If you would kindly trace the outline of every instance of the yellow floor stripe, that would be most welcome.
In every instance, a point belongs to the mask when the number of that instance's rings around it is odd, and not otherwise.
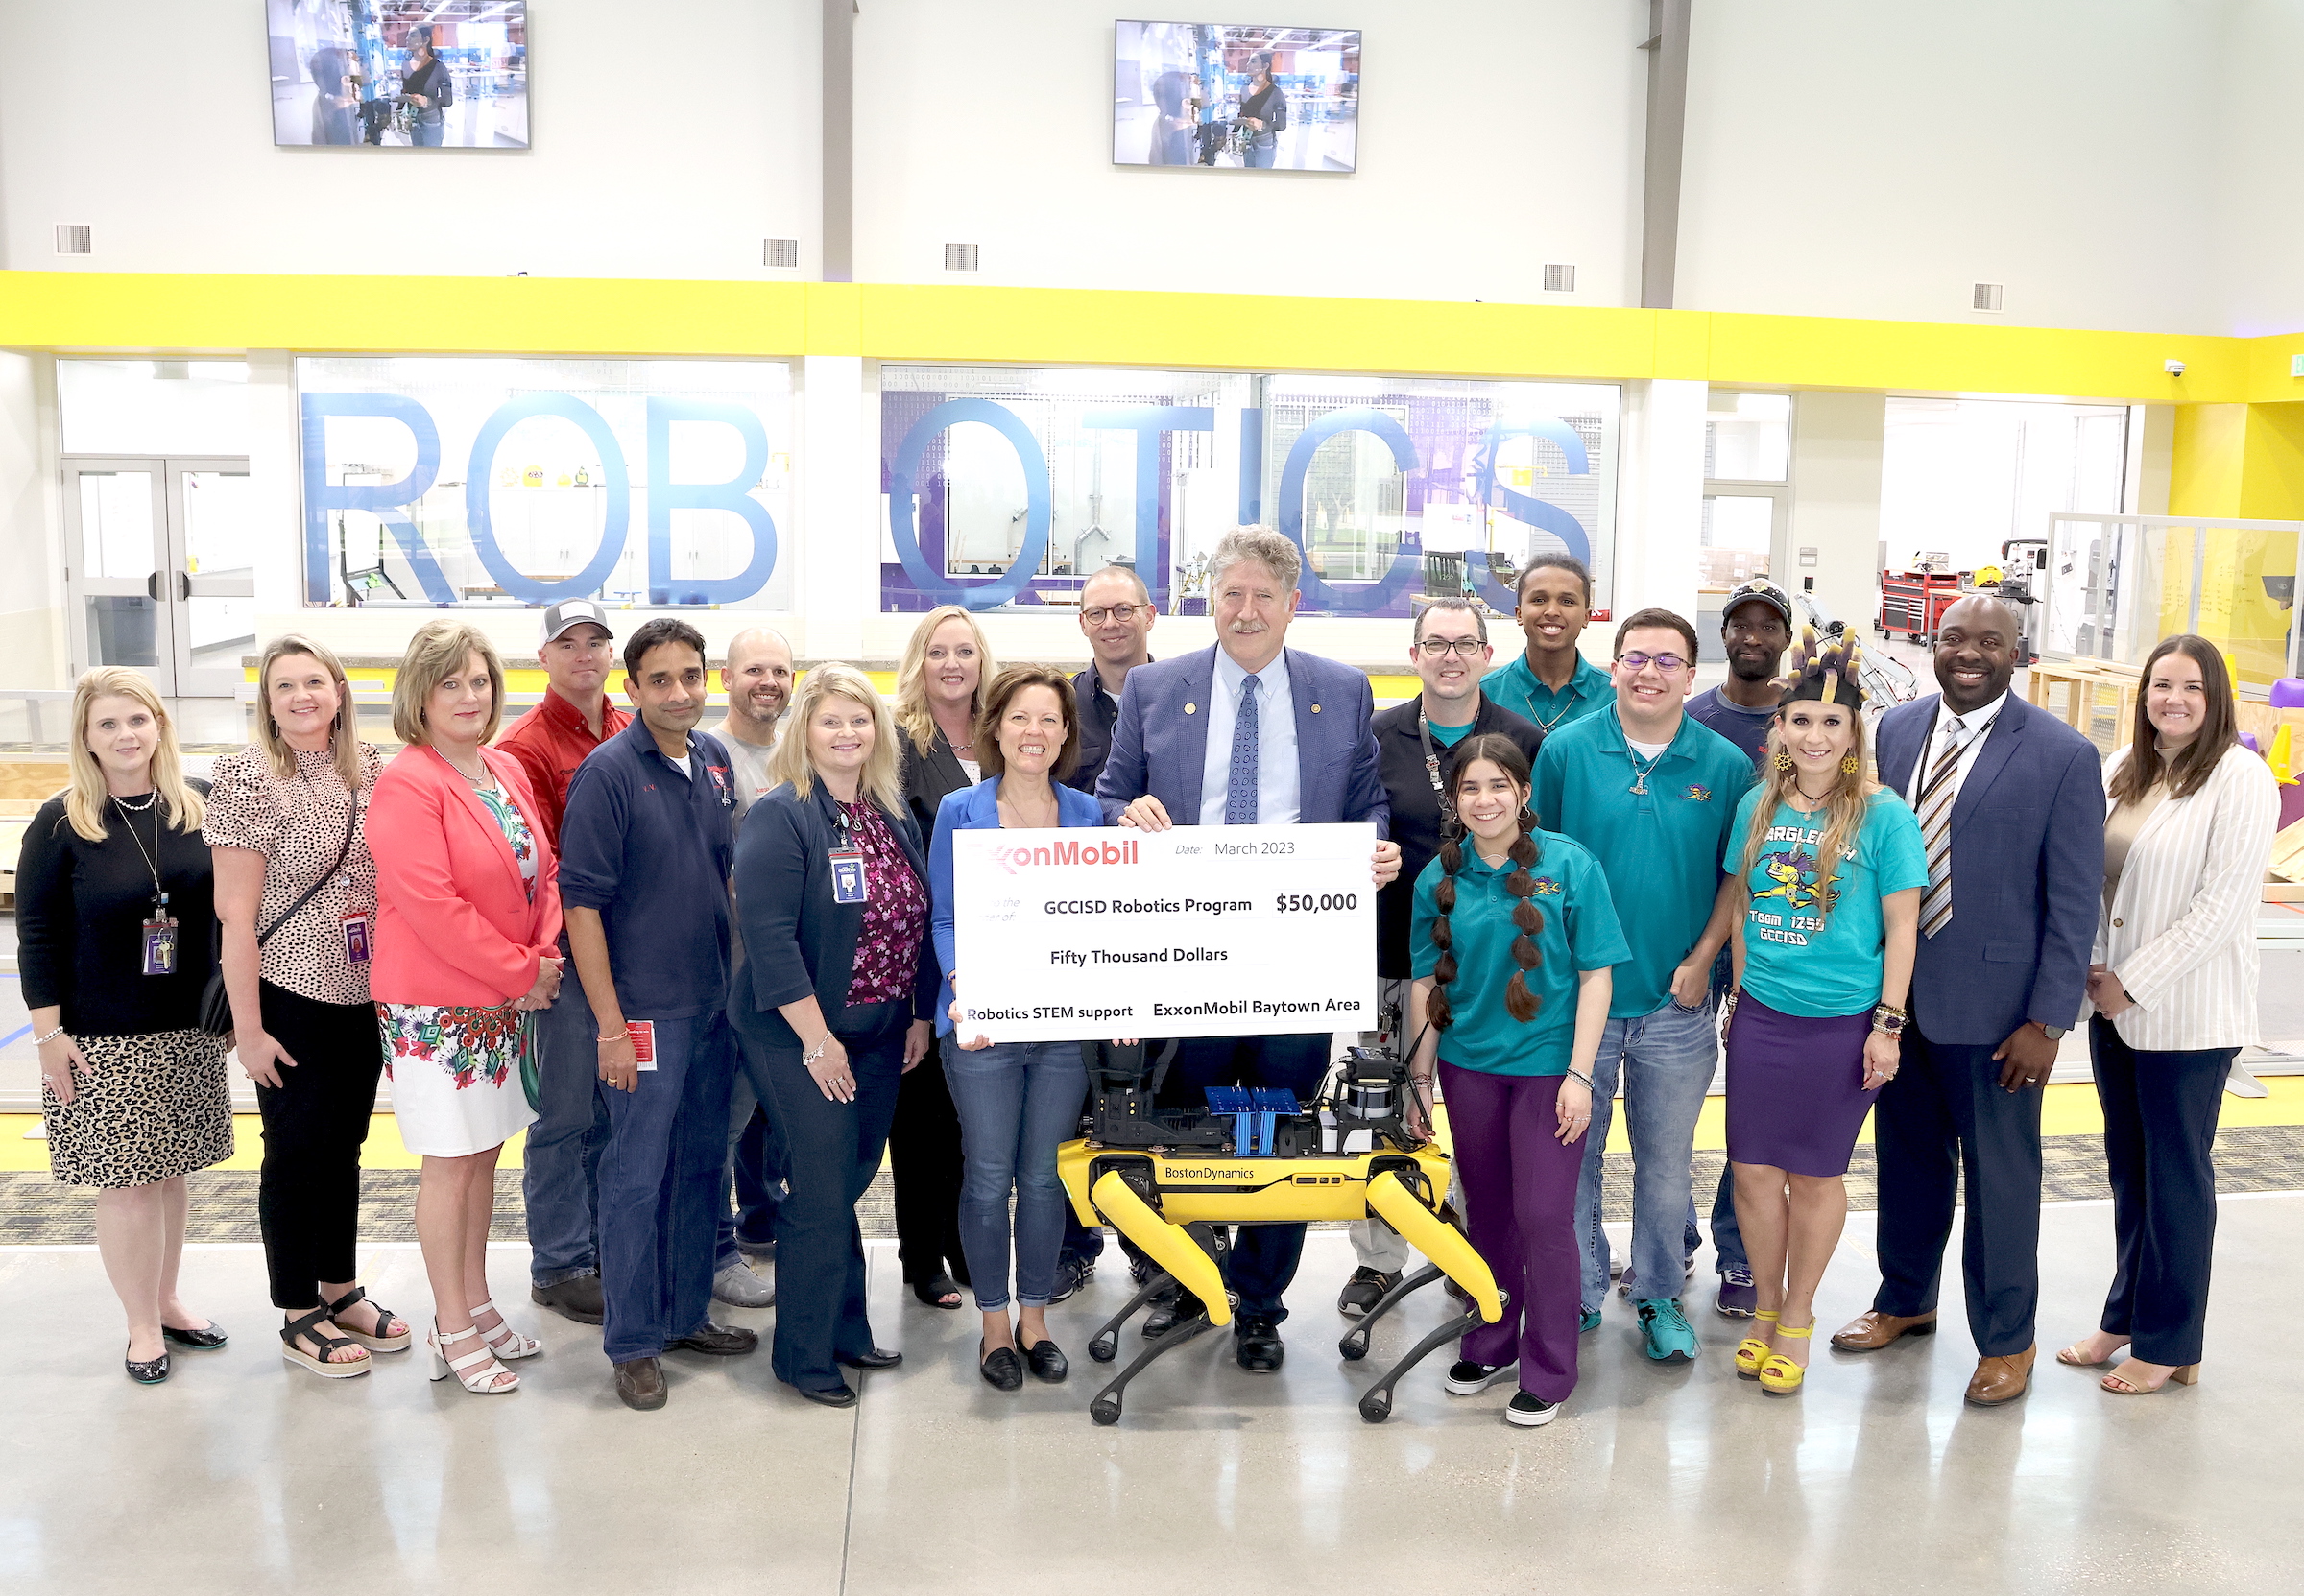
[[[2263,1099],[2223,1098],[2220,1114],[2223,1127],[2304,1126],[2304,1077],[2277,1077],[2265,1081],[2270,1095]],[[2045,1135],[2100,1134],[2104,1127],[2093,1084],[2077,1083],[2046,1087],[2042,1115]],[[25,1132],[39,1123],[37,1115],[0,1115],[0,1171],[45,1170],[48,1166],[45,1142],[25,1139]],[[420,1158],[404,1149],[393,1115],[374,1117],[363,1160],[365,1168],[410,1169],[420,1167]],[[261,1156],[260,1124],[255,1115],[235,1116],[236,1152],[219,1168],[253,1170]],[[1694,1144],[1698,1150],[1725,1150],[1725,1099],[1708,1097],[1698,1120]],[[1611,1124],[1608,1147],[1611,1152],[1630,1151],[1620,1106]],[[521,1168],[524,1136],[516,1134],[505,1147],[498,1167]],[[1868,1116],[1859,1141],[1873,1139]]]

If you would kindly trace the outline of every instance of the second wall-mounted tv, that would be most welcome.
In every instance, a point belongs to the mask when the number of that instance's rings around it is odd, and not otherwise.
[[[1116,164],[1349,173],[1356,170],[1361,36],[1359,30],[1122,20],[1116,23],[1114,159]]]

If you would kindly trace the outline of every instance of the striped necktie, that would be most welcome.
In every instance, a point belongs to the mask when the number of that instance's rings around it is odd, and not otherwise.
[[[1259,814],[1260,781],[1260,730],[1258,707],[1259,679],[1251,674],[1244,679],[1236,725],[1226,795],[1225,824],[1257,824]]]
[[[1950,822],[1957,786],[1955,779],[1966,740],[1964,720],[1956,716],[1950,718],[1944,727],[1944,744],[1925,780],[1917,806],[1926,847],[1928,880],[1921,906],[1921,935],[1932,938],[1952,919],[1953,898],[1950,866]]]

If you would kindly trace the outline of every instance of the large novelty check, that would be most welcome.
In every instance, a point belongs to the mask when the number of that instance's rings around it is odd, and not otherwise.
[[[964,1036],[1009,1041],[1304,1033],[1370,1028],[1376,993],[1375,892],[1369,869],[1377,837],[1371,824],[1295,824],[1267,826],[1183,827],[1156,833],[1122,827],[954,832],[955,952]]]

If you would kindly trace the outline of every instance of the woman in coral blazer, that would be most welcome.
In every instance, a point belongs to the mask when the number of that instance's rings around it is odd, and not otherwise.
[[[500,720],[503,670],[486,638],[467,624],[442,620],[419,631],[396,675],[393,704],[395,731],[406,745],[378,779],[367,820],[372,850],[378,860],[376,941],[371,974],[401,1140],[423,1157],[416,1222],[437,1309],[431,1344],[434,1379],[455,1373],[468,1391],[492,1394],[516,1389],[518,1377],[497,1362],[534,1355],[540,1346],[508,1327],[491,1300],[485,1274],[496,1159],[504,1140],[535,1120],[521,1073],[534,1046],[533,1012],[556,996],[561,972],[556,941],[562,921],[554,855],[544,837],[537,801],[516,759],[487,746]],[[478,1344],[459,1357],[450,1348],[468,1340]]]

